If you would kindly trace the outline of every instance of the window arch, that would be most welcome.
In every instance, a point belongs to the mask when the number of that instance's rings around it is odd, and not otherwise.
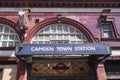
[[[59,24],[53,24],[49,25],[42,29],[37,32],[32,39],[31,43],[34,44],[68,44],[66,43],[73,44],[88,43],[88,41],[84,34],[82,32],[70,25],[65,24],[61,24],[57,23]]]
[[[17,34],[13,29],[6,25],[2,24],[0,24],[0,47],[15,47],[15,45],[20,43],[20,40]]]

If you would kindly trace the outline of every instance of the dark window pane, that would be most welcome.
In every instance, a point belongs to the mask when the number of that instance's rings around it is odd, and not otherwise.
[[[10,37],[10,40],[14,40],[14,35],[10,35],[9,39]]]
[[[15,42],[15,45],[13,46],[19,45],[19,42]]]
[[[8,35],[3,35],[3,40],[8,40]]]
[[[9,33],[9,28],[5,27],[5,28],[4,32],[7,33]]]
[[[73,33],[74,31],[74,29],[70,27],[70,33]]]
[[[77,39],[81,39],[83,37],[80,35],[76,35]]]
[[[19,40],[17,34],[15,37],[15,40]]]
[[[9,42],[8,45],[8,47],[14,47],[14,43],[13,42]]]
[[[109,75],[114,75],[119,74],[120,76],[120,61],[106,61],[104,65],[105,65],[105,70],[108,76]]]
[[[56,32],[56,26],[54,25],[51,26],[51,31],[54,32]]]
[[[64,32],[68,32],[68,28],[65,24],[63,27],[63,30]]]
[[[2,80],[3,71],[4,70],[0,68],[0,80]]]
[[[0,26],[0,32],[4,31],[3,30],[3,26],[1,24]]]
[[[7,47],[7,42],[2,42],[2,47]]]
[[[112,30],[111,27],[111,25],[109,24],[104,24],[103,26],[103,30]]]
[[[48,26],[46,29],[45,27],[45,31],[46,33],[49,32],[49,31],[50,30]]]
[[[14,31],[12,30],[10,30],[10,33],[14,33]]]
[[[105,38],[113,37],[112,31],[104,31],[104,34],[103,34]]]

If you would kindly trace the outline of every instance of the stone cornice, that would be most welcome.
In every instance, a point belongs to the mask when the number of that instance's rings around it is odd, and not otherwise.
[[[26,8],[31,7],[53,7],[51,8],[56,7],[62,7],[67,8],[71,7],[80,8],[97,8],[95,7],[100,8],[120,8],[120,0],[23,0],[25,1],[17,0],[1,0],[0,3],[0,7],[28,7]]]

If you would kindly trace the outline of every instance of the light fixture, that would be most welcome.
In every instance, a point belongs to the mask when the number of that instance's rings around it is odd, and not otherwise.
[[[60,23],[61,23],[61,16],[63,15],[59,14],[55,17],[57,17],[57,22]]]
[[[24,11],[19,11],[18,14],[20,16],[24,16],[25,11],[24,13]]]
[[[107,18],[111,10],[112,9],[106,9],[102,10],[102,12],[99,18],[99,21],[100,23],[106,21]]]
[[[25,30],[27,30],[29,26],[28,19],[29,21],[29,15],[30,17],[29,13],[31,12],[30,9],[23,9],[23,10],[18,12],[19,18],[19,23],[21,28]]]

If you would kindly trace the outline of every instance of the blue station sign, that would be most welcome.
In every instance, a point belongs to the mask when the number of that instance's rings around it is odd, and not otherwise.
[[[39,54],[37,55],[43,54],[47,55],[47,54],[51,55],[49,54],[70,54],[74,55],[79,54],[87,54],[91,55],[98,54],[98,55],[105,54],[107,55],[110,54],[110,50],[111,51],[109,46],[104,44],[24,44],[23,47],[22,47],[16,51],[19,51],[15,53],[17,54],[15,55],[35,55]]]

